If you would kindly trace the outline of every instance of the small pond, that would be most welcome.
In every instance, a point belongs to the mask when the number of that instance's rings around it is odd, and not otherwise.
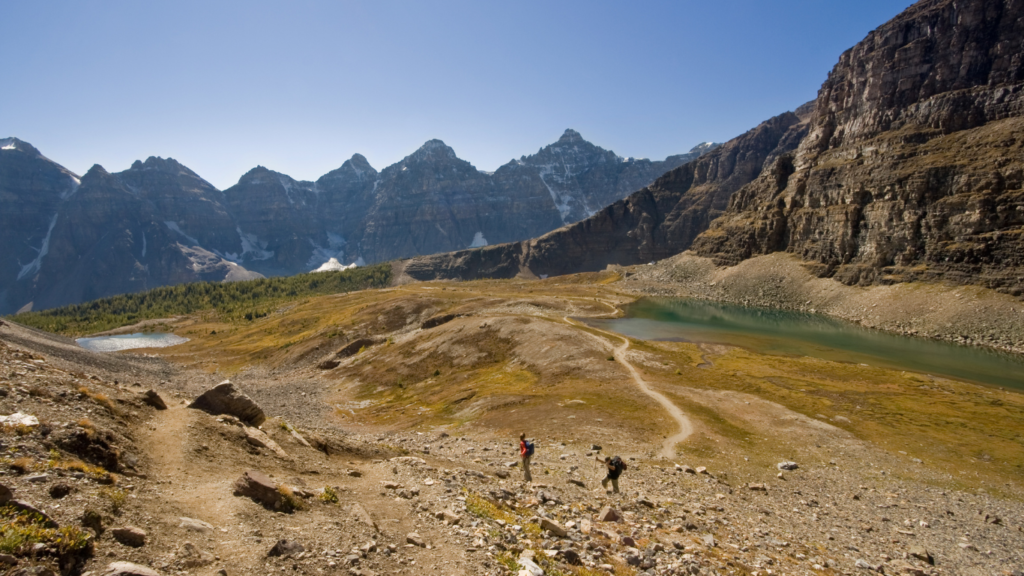
[[[754,308],[695,300],[650,298],[640,300],[624,308],[625,318],[588,320],[588,324],[639,339],[716,343],[740,347],[764,354],[803,356],[925,373],[978,383],[1024,389],[1024,356],[921,338],[899,336],[818,315],[798,312]]]
[[[188,341],[189,339],[170,333],[135,333],[128,334],[75,339],[81,347],[94,352],[112,352],[140,348],[150,348],[174,346]]]

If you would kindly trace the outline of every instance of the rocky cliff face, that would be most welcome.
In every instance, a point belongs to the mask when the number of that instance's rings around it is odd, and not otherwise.
[[[801,107],[797,113],[790,112],[771,119],[745,134],[662,176],[649,186],[601,210],[584,220],[558,229],[536,239],[505,245],[415,258],[404,264],[404,273],[413,279],[533,276],[545,276],[603,269],[610,264],[630,265],[665,258],[686,249],[697,235],[707,229],[709,222],[722,212],[734,192],[757,177],[768,160],[792,150],[806,132],[810,107]]]
[[[77,176],[41,155],[34,147],[15,138],[0,139],[0,207],[0,248],[0,311],[12,311],[31,299],[33,278],[39,271],[50,249],[51,236],[58,219],[60,205],[78,190],[79,180]]]
[[[439,140],[430,141],[412,155],[378,173],[358,154],[315,182],[301,181],[260,166],[243,175],[235,186],[221,192],[176,160],[151,157],[113,175],[97,165],[82,179],[46,158],[28,144],[15,139],[0,140],[0,196],[6,209],[0,216],[0,313],[11,313],[27,305],[37,309],[182,282],[293,274],[310,271],[333,258],[343,263],[368,263],[534,237],[582,217],[654,179],[663,172],[714,147],[710,143],[662,162],[622,158],[585,141],[570,129],[554,144],[502,167],[494,175],[479,171]]]
[[[850,283],[881,283],[920,279],[983,285],[1018,295],[1024,293],[1024,111],[1024,2],[1017,0],[924,0],[876,30],[841,57],[814,102],[791,115],[780,116],[694,162],[666,174],[653,185],[575,225],[512,247],[415,259],[405,266],[411,278],[561,273],[597,269],[611,263],[632,264],[690,250],[729,266],[755,255],[784,250],[800,255],[816,273]]]
[[[919,278],[981,284],[1020,295],[1024,289],[1024,150],[1020,135],[1024,126],[1024,1],[934,0],[919,2],[844,54],[819,92],[808,135],[794,152],[779,157],[755,182],[732,197],[728,212],[694,243],[695,253],[712,257],[721,264],[732,264],[752,255],[784,250],[801,255],[822,275],[833,276],[846,283],[892,282]]]

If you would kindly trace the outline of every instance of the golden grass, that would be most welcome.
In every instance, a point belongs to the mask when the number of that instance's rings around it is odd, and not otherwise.
[[[1024,396],[1017,393],[883,369],[814,359],[762,355],[735,348],[719,354],[706,353],[694,344],[632,341],[631,347],[652,360],[638,368],[649,382],[684,408],[699,429],[683,447],[684,451],[740,466],[765,466],[779,450],[797,446],[801,439],[781,443],[769,438],[763,425],[755,425],[700,399],[692,391],[749,393],[814,419],[823,419],[895,455],[902,451],[939,473],[951,471],[957,485],[976,486],[1019,481],[1024,474]],[[675,427],[669,418],[651,418],[653,406],[631,388],[569,375],[550,380],[512,357],[507,345],[491,334],[469,344],[490,354],[486,360],[463,366],[438,358],[410,365],[411,348],[434,337],[428,330],[411,343],[396,337],[392,345],[372,346],[351,360],[346,374],[355,375],[361,384],[355,391],[339,389],[333,401],[362,400],[369,405],[356,411],[355,421],[398,428],[425,425],[462,425],[469,421],[501,430],[511,426],[511,409],[520,425],[541,425],[554,414],[605,419],[607,427],[621,427],[638,440],[654,439]],[[193,339],[182,346],[154,351],[172,360],[227,374],[253,364],[277,367],[301,362],[319,346],[338,349],[362,335],[387,338],[420,313],[432,315],[469,313],[486,304],[507,302],[533,306],[541,315],[529,320],[562,323],[562,316],[574,314],[606,315],[610,310],[603,300],[622,302],[632,299],[614,292],[615,273],[573,275],[541,281],[487,280],[454,284],[439,282],[305,299],[257,321],[228,323],[220,318],[198,315],[181,320],[174,329]],[[617,347],[619,339],[578,324],[575,329],[595,335]],[[582,399],[586,405],[554,408],[569,399]],[[613,369],[604,350],[597,359]],[[751,458],[745,465],[736,458],[739,452]]]

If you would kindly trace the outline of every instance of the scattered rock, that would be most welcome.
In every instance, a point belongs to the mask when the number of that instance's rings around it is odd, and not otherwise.
[[[560,538],[563,538],[567,536],[567,530],[557,522],[543,517],[540,521],[540,525],[541,529],[550,533]]]
[[[415,546],[421,547],[425,547],[426,545],[424,541],[418,533],[414,532],[411,532],[406,535],[406,542]]]
[[[0,505],[8,504],[13,498],[13,492],[10,488],[3,484],[0,484]]]
[[[281,458],[289,458],[287,453],[263,431],[253,427],[245,426],[244,430],[247,442],[255,446],[265,448],[272,451]]]
[[[777,469],[785,471],[789,471],[797,469],[800,466],[795,462],[785,461],[777,464]]]
[[[39,422],[36,416],[24,414],[19,412],[17,412],[7,416],[0,415],[0,424],[5,424],[11,426],[18,426],[35,427],[39,425]]]
[[[706,547],[716,547],[717,543],[713,535],[709,534],[705,534],[707,535],[702,536],[702,541]]]
[[[267,554],[268,557],[274,557],[285,556],[283,557],[293,556],[305,551],[305,549],[303,545],[295,541],[291,541],[282,539],[278,541],[270,550]]]
[[[115,562],[108,565],[107,569],[102,576],[161,576],[158,572],[150,568],[129,562]]]
[[[196,398],[188,407],[205,411],[214,415],[229,414],[252,426],[260,426],[266,419],[263,410],[250,398],[234,386],[228,379]]]
[[[132,526],[113,528],[112,533],[115,540],[124,545],[134,547],[141,547],[145,544],[147,533],[140,528]]]
[[[18,563],[18,559],[12,555],[6,554],[0,554],[0,565],[12,566],[16,566]]]
[[[9,573],[9,576],[57,576],[57,573],[49,567],[40,565],[36,565],[34,566],[30,566],[17,569]]]
[[[934,565],[934,559],[930,553],[923,546],[915,545],[909,548],[908,552],[909,556],[916,558],[931,565]]]
[[[214,527],[209,523],[199,520],[186,517],[179,517],[180,522],[179,527],[184,528],[188,531],[196,532],[206,534],[212,533],[214,531]]]
[[[149,390],[142,394],[141,397],[142,402],[158,410],[167,410],[167,405],[157,392],[153,390]]]
[[[862,559],[857,559],[855,563],[855,567],[859,568],[878,572],[882,572],[882,565],[874,565]]]
[[[234,495],[239,496],[245,496],[269,508],[280,509],[284,507],[284,495],[279,491],[277,483],[263,473],[256,471],[246,471],[234,484]]]
[[[622,517],[620,513],[615,509],[609,506],[605,506],[598,514],[597,520],[601,522],[617,522],[621,521]]]

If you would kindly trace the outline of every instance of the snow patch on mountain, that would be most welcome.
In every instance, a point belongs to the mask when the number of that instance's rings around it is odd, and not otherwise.
[[[317,243],[314,239],[310,238],[309,241],[313,248],[312,254],[306,263],[306,267],[310,268],[326,261],[344,257],[344,248],[346,241],[342,235],[330,232],[327,233],[328,246],[324,247]]]
[[[69,189],[65,192],[61,194],[60,198],[63,200],[70,198],[79,188],[81,183],[79,178],[72,174],[68,173],[70,181]]]
[[[58,218],[58,214],[54,214],[49,225],[48,230],[39,249],[32,248],[37,251],[37,257],[32,261],[22,267],[17,277],[17,281],[36,273],[40,270],[42,259],[48,254],[50,241],[52,233]]]
[[[481,231],[477,231],[471,243],[467,248],[477,248],[487,246],[488,242]]]
[[[332,271],[342,271],[355,268],[358,264],[354,263],[349,265],[342,265],[337,259],[332,257],[318,268],[311,271],[312,273]]]
[[[176,222],[170,221],[165,221],[164,223],[167,228],[185,238],[195,246],[199,246],[201,244],[198,240],[182,231]]]
[[[260,260],[266,260],[272,258],[276,252],[266,250],[268,243],[265,241],[260,241],[256,235],[244,233],[240,227],[235,227],[238,233],[242,244],[242,250],[241,259]]]

